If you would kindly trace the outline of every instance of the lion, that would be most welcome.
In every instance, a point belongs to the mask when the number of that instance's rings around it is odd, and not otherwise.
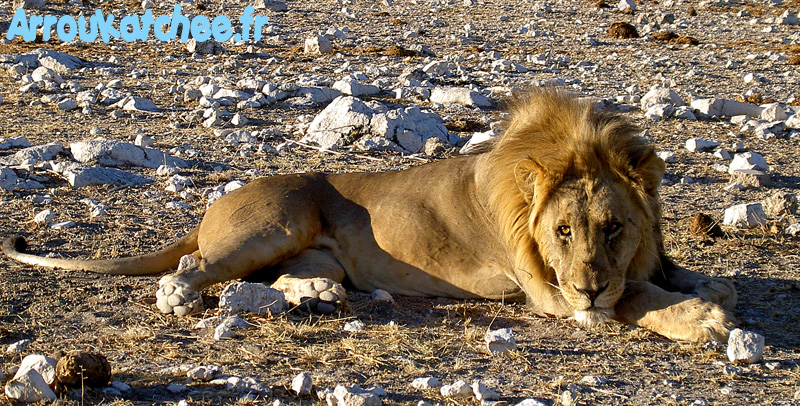
[[[217,200],[209,208],[198,226],[179,240],[156,252],[128,258],[93,260],[46,258],[24,253],[27,244],[21,236],[8,237],[1,249],[12,259],[26,264],[119,275],[148,275],[179,269],[159,279],[156,306],[163,312],[182,316],[202,310],[201,290],[217,282],[257,276],[285,293],[288,302],[322,313],[332,313],[346,302],[345,280],[361,291],[381,289],[400,295],[469,299],[524,300],[534,314],[572,319],[589,328],[612,320],[642,327],[671,339],[697,341],[724,340],[736,322],[731,312],[737,300],[731,280],[714,278],[676,266],[665,254],[661,228],[661,207],[657,192],[666,168],[652,146],[636,135],[640,130],[617,114],[596,109],[596,103],[554,88],[535,88],[511,102],[505,130],[486,153],[441,160],[394,172],[333,174],[317,173],[282,175],[257,179]]]

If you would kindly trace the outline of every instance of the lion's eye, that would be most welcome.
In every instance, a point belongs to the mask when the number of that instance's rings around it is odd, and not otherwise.
[[[557,230],[560,237],[569,237],[571,234],[571,230],[570,226],[564,225],[560,226],[559,226]]]
[[[614,234],[620,230],[622,226],[620,223],[616,222],[612,222],[607,224],[605,228],[603,230],[605,234],[610,236]]]

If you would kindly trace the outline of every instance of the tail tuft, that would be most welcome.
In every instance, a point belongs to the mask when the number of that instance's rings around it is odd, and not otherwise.
[[[23,236],[19,235],[15,235],[10,237],[9,237],[4,241],[3,246],[3,251],[9,252],[14,251],[21,253],[25,252],[28,246],[27,242]]]

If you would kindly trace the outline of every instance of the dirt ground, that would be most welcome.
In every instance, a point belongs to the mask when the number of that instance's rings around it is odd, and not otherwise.
[[[647,130],[659,149],[677,153],[661,190],[667,251],[678,264],[706,274],[733,278],[739,297],[735,313],[741,327],[766,336],[765,362],[739,366],[739,374],[725,374],[725,347],[675,342],[640,329],[614,324],[589,331],[571,321],[532,317],[521,304],[394,296],[395,304],[373,302],[367,293],[350,290],[350,310],[331,316],[313,316],[298,311],[275,317],[245,315],[252,328],[238,331],[235,338],[214,341],[210,332],[192,329],[199,319],[216,314],[220,285],[204,291],[205,313],[184,318],[161,315],[153,304],[158,277],[114,277],[20,265],[0,255],[0,349],[24,338],[33,342],[23,355],[36,352],[55,356],[77,349],[103,353],[112,365],[114,379],[133,388],[118,398],[91,387],[62,393],[58,404],[171,405],[185,399],[192,405],[271,404],[276,398],[290,405],[324,404],[315,397],[297,397],[288,390],[292,377],[304,370],[312,375],[316,389],[339,385],[382,386],[389,394],[384,404],[415,405],[421,400],[444,405],[476,404],[475,400],[456,401],[409,386],[414,377],[434,376],[445,382],[480,379],[511,406],[528,397],[560,406],[565,389],[576,393],[576,404],[651,405],[787,405],[800,403],[800,240],[781,231],[800,219],[797,215],[769,221],[767,226],[750,230],[724,229],[724,236],[710,241],[690,235],[687,222],[700,211],[721,222],[723,210],[733,204],[759,201],[778,191],[800,193],[800,145],[796,139],[758,139],[747,134],[737,135],[739,127],[720,119],[645,121],[637,108],[625,114]],[[196,60],[178,43],[95,43],[82,46],[14,41],[0,45],[0,53],[15,55],[40,47],[68,52],[95,65],[120,69],[108,77],[89,69],[66,75],[88,88],[115,78],[123,79],[127,88],[152,99],[165,112],[136,114],[122,119],[109,119],[110,108],[95,105],[92,115],[60,112],[53,106],[28,106],[40,95],[19,94],[20,83],[10,75],[0,74],[2,137],[26,136],[33,145],[90,139],[92,127],[99,127],[106,138],[132,141],[138,127],[164,152],[178,147],[195,149],[183,174],[195,180],[194,191],[183,199],[164,191],[160,182],[140,187],[99,186],[75,189],[49,172],[45,190],[0,192],[0,237],[25,234],[34,253],[87,258],[126,256],[150,251],[197,226],[206,205],[200,191],[229,181],[304,171],[344,172],[396,170],[435,159],[390,153],[326,153],[299,147],[281,155],[257,154],[245,156],[218,141],[211,130],[195,125],[175,126],[179,116],[196,106],[172,99],[168,87],[210,73],[229,75],[234,83],[277,57],[289,82],[306,73],[338,79],[343,62],[357,66],[386,65],[399,74],[405,66],[424,63],[423,57],[382,56],[382,49],[394,44],[424,43],[439,55],[479,55],[487,41],[507,56],[549,52],[598,63],[599,70],[537,68],[536,75],[512,75],[480,86],[525,86],[535,80],[562,77],[580,78],[579,93],[608,99],[623,93],[624,85],[639,84],[642,95],[658,75],[674,78],[682,96],[741,98],[746,90],[739,71],[727,71],[721,66],[727,57],[771,80],[758,89],[765,98],[782,101],[799,96],[796,65],[747,59],[746,55],[797,51],[788,38],[796,27],[763,34],[759,25],[743,40],[722,23],[740,9],[774,16],[799,3],[787,0],[780,8],[765,8],[761,2],[735,2],[733,7],[702,9],[681,34],[699,38],[700,46],[661,44],[644,38],[620,40],[603,37],[606,27],[616,21],[635,22],[635,15],[597,11],[594,2],[550,2],[554,11],[542,18],[533,11],[543,2],[478,0],[479,6],[465,13],[460,2],[414,3],[394,0],[393,6],[361,1],[289,2],[290,12],[269,14],[276,34],[255,45],[259,54],[231,45],[227,55]],[[729,175],[713,170],[721,161],[710,154],[689,153],[682,145],[690,137],[715,139],[725,146],[739,140],[768,160],[772,186],[727,193]],[[187,381],[162,369],[190,364],[218,364],[226,376],[253,377],[273,389],[273,397],[251,397],[210,384],[188,383],[188,392],[172,393],[166,386]],[[278,130],[260,141],[274,146],[286,139],[300,139],[298,117],[321,111],[278,104],[247,112],[251,129],[272,128]],[[334,44],[339,55],[332,59],[303,56],[302,40],[309,32],[333,26],[349,26],[359,39]],[[450,130],[465,136],[489,129],[485,117],[497,117],[497,107],[482,110],[438,108]],[[483,341],[487,329],[513,328],[519,351],[491,357]],[[75,220],[77,227],[57,230],[35,224],[32,217],[46,207],[58,212],[58,221]],[[515,29],[532,20],[554,37],[523,37]],[[245,2],[194,1],[236,16]],[[139,8],[137,2],[85,1],[93,9]],[[84,198],[90,198],[109,206],[106,216],[91,219]],[[480,27],[480,37],[465,41],[453,33],[471,21]],[[1,352],[0,372],[9,373],[22,357]],[[75,14],[76,6],[57,0],[47,2],[51,12]],[[4,34],[13,12],[8,4],[0,7],[0,29]],[[363,332],[343,332],[343,324],[357,318],[367,325]],[[579,381],[588,374],[604,377],[610,382],[594,388]],[[149,70],[143,88],[126,74],[143,67]],[[691,2],[678,2],[670,11],[685,19]],[[645,73],[636,66],[642,57],[672,61],[649,64]],[[413,27],[426,27],[420,37],[404,38],[401,34]],[[344,6],[369,18],[351,19],[338,12]],[[165,203],[178,200],[189,204],[190,209],[169,209]],[[585,33],[595,33],[602,45],[586,46]],[[407,104],[383,94],[376,98],[389,105]],[[481,70],[479,58],[464,61],[466,68]],[[433,17],[449,22],[447,28],[428,24]],[[659,9],[660,2],[645,1],[645,9]],[[703,76],[683,75],[690,70],[704,70]],[[14,403],[0,394],[0,406]],[[131,169],[152,176],[154,170]]]

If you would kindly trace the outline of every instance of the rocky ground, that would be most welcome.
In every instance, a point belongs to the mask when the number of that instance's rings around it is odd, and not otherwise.
[[[61,404],[304,404],[326,404],[315,393],[338,385],[383,388],[370,395],[335,395],[354,404],[481,403],[472,395],[460,399],[454,386],[446,394],[412,380],[433,376],[446,385],[479,380],[507,404],[627,404],[792,404],[800,402],[800,294],[800,218],[792,202],[800,181],[800,37],[797,1],[622,1],[358,0],[269,2],[256,11],[271,19],[260,42],[184,45],[177,41],[82,43],[3,41],[0,45],[0,136],[0,236],[22,233],[31,241],[33,253],[92,258],[123,256],[150,251],[195,227],[207,205],[227,191],[260,176],[307,171],[341,172],[394,170],[456,155],[470,139],[477,141],[499,131],[502,103],[513,91],[534,85],[557,84],[621,111],[646,130],[668,163],[662,193],[667,251],[679,264],[706,274],[733,278],[740,294],[736,314],[743,329],[763,334],[766,346],[761,363],[730,364],[724,345],[700,345],[669,341],[643,330],[613,324],[591,332],[568,321],[531,317],[520,304],[398,297],[389,303],[352,291],[350,311],[324,318],[296,312],[275,316],[244,314],[245,326],[218,340],[212,328],[195,328],[198,321],[218,314],[219,285],[204,292],[205,314],[183,318],[161,315],[153,304],[157,277],[110,277],[30,267],[0,258],[0,345],[30,342],[0,353],[0,382],[12,377],[23,356],[36,353],[57,357],[75,349],[105,354],[112,368],[113,387],[66,390],[59,394]],[[91,15],[96,8],[120,17],[152,6],[155,14],[171,14],[175,1],[49,0],[39,14]],[[184,13],[237,17],[250,2],[183,0]],[[487,331],[510,327],[518,350],[492,356],[483,340]],[[693,218],[700,212],[723,224],[717,236],[698,234]],[[291,382],[301,372],[309,373],[315,390],[298,396]],[[8,1],[0,7],[0,32],[6,33],[14,11]],[[762,203],[748,206],[749,221],[725,210],[737,204]],[[15,403],[0,394],[0,404]]]

